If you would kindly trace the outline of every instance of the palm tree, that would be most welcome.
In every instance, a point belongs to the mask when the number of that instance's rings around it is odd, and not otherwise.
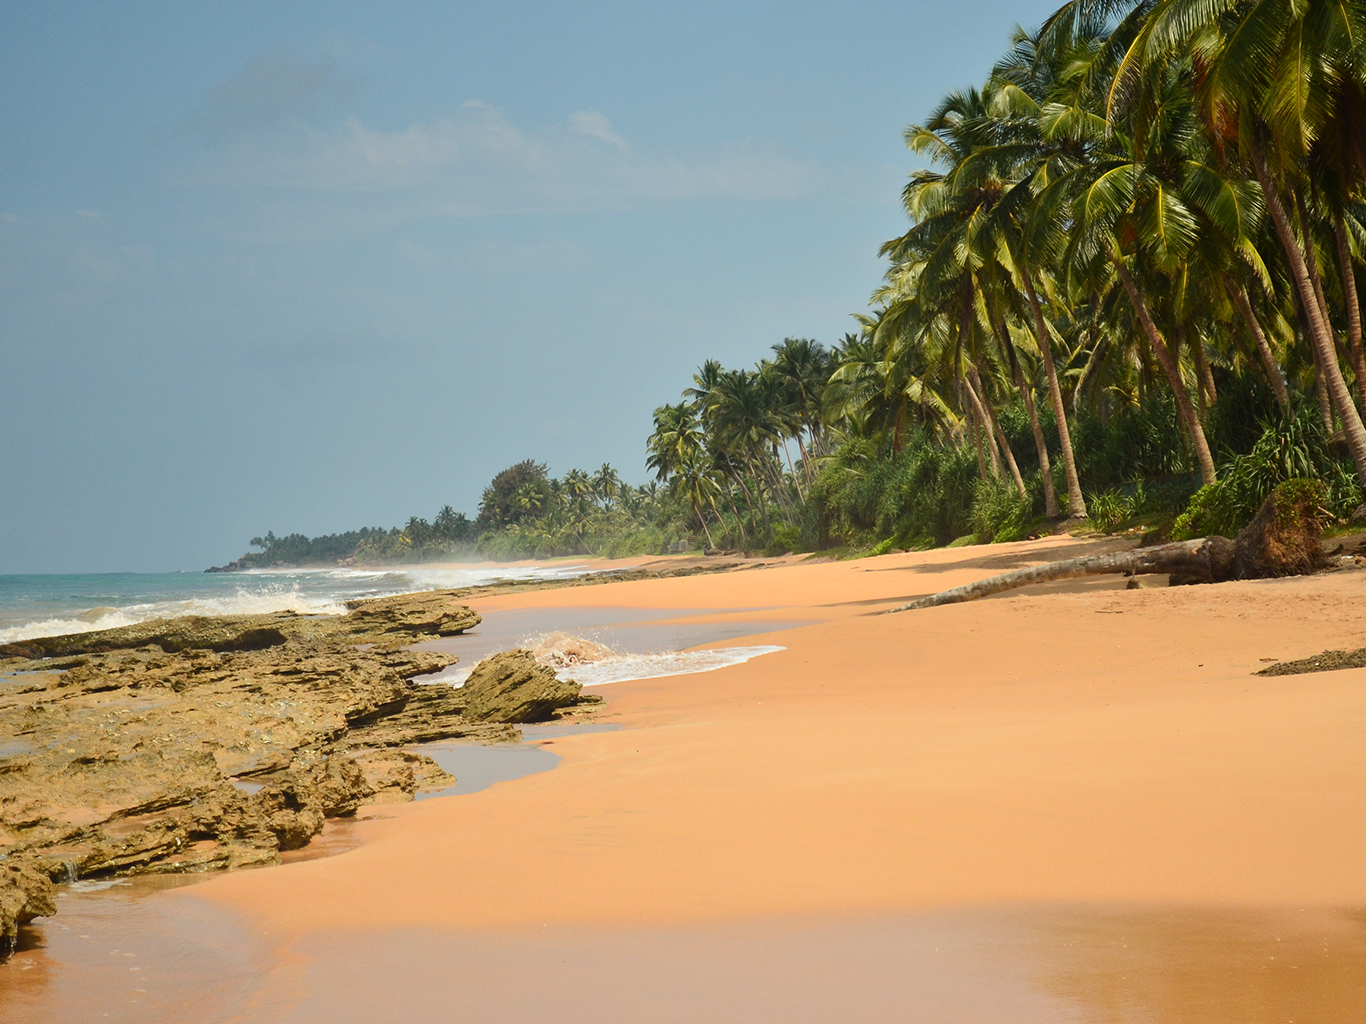
[[[1343,377],[1316,267],[1311,262],[1314,242],[1307,219],[1301,215],[1298,236],[1283,197],[1314,190],[1309,168],[1314,151],[1338,143],[1349,174],[1340,186],[1348,195],[1357,186],[1366,163],[1359,126],[1366,111],[1366,15],[1359,5],[1309,0],[1294,4],[1229,0],[1155,0],[1115,74],[1115,95],[1121,102],[1145,80],[1191,55],[1201,68],[1193,89],[1207,128],[1212,138],[1230,140],[1247,161],[1260,185],[1275,234],[1285,254],[1321,380],[1343,425],[1344,437],[1362,483],[1366,483],[1366,431]]]
[[[610,510],[620,493],[622,483],[616,470],[605,462],[593,477],[592,482],[593,493],[602,503],[604,507]]]
[[[685,403],[658,407],[654,413],[654,430],[647,440],[647,467],[655,471],[657,480],[666,480],[675,474],[684,460],[695,457],[704,450],[706,440],[693,407]]]

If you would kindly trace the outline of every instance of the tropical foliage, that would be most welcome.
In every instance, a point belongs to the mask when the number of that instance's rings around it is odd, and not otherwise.
[[[658,407],[646,449],[655,484],[631,489],[609,469],[551,479],[542,464],[521,462],[492,481],[475,526],[479,549],[499,555],[661,550],[677,543],[753,549],[888,548],[1019,538],[1051,521],[1091,517],[1100,529],[1164,518],[1181,533],[1235,530],[1280,479],[1315,477],[1339,517],[1360,505],[1366,474],[1366,365],[1356,273],[1366,255],[1366,5],[1310,0],[1071,0],[1034,31],[1019,29],[982,86],[950,92],[904,138],[920,163],[901,194],[908,227],[881,247],[888,268],[856,330],[829,348],[809,339],[786,339],[752,369],[703,362],[678,402]],[[360,540],[360,550],[392,543],[393,531]],[[401,532],[420,548],[415,521]]]

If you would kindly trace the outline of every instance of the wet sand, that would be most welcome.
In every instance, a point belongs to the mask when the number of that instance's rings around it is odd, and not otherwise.
[[[669,613],[710,608],[718,620],[813,623],[743,640],[787,649],[711,673],[610,685],[605,719],[625,729],[553,739],[560,767],[467,795],[381,809],[385,817],[354,825],[358,847],[338,856],[227,876],[156,899],[169,912],[226,914],[245,928],[268,967],[230,1008],[175,1020],[874,1020],[945,1020],[1209,1021],[1359,1020],[1366,969],[1366,669],[1268,678],[1251,675],[1268,660],[1366,645],[1362,574],[1127,592],[1122,580],[1082,581],[891,617],[870,612],[1021,564],[1095,548],[1056,538],[1034,543],[504,595],[470,602],[492,624],[499,614],[619,608]]]

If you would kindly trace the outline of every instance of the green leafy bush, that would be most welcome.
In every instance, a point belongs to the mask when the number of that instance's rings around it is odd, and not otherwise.
[[[1179,540],[1218,534],[1231,537],[1249,522],[1277,485],[1289,480],[1307,479],[1322,482],[1324,506],[1334,515],[1344,516],[1361,503],[1361,490],[1350,465],[1332,453],[1325,440],[1321,424],[1312,410],[1306,407],[1297,414],[1265,427],[1250,453],[1233,457],[1220,468],[1218,481],[1197,491],[1173,527],[1172,538]]]

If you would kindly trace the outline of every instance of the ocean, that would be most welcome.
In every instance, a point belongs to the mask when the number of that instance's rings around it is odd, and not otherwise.
[[[50,635],[65,634],[124,626],[150,619],[183,615],[256,614],[287,610],[303,614],[339,614],[348,600],[420,591],[475,586],[504,579],[527,580],[568,578],[586,573],[586,565],[537,566],[476,564],[454,568],[398,567],[391,569],[322,568],[216,573],[210,572],[0,575],[0,643]]]

